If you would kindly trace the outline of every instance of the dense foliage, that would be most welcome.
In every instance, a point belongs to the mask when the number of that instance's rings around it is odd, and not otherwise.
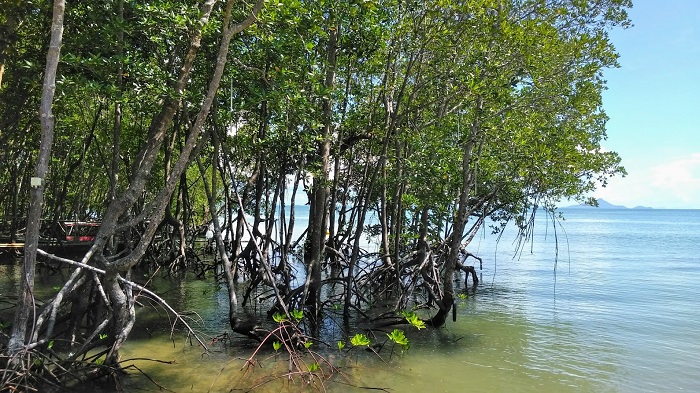
[[[337,1],[269,0],[248,6],[231,1],[127,0],[68,2],[53,107],[55,124],[49,173],[45,180],[42,231],[43,239],[57,238],[61,220],[101,222],[95,241],[59,294],[34,312],[33,331],[14,335],[34,350],[58,337],[73,337],[68,363],[96,347],[104,347],[105,364],[116,364],[118,351],[134,323],[134,293],[127,281],[132,269],[193,270],[206,276],[209,263],[221,264],[216,277],[229,286],[231,328],[238,333],[260,338],[260,321],[243,320],[238,309],[260,286],[274,290],[273,309],[289,316],[290,309],[304,309],[316,323],[331,302],[342,304],[347,319],[351,309],[367,310],[373,298],[395,298],[395,311],[411,307],[416,294],[435,310],[425,321],[431,326],[443,325],[455,297],[453,278],[457,271],[475,272],[465,261],[470,240],[482,226],[516,222],[525,232],[539,206],[551,210],[565,197],[580,200],[610,177],[625,172],[616,153],[602,149],[607,118],[602,106],[603,71],[618,64],[607,31],[617,26],[627,27],[628,0],[343,0]],[[38,110],[52,16],[50,4],[40,0],[8,0],[0,13],[0,185],[0,222],[4,241],[23,240],[29,207],[29,191],[41,134]],[[204,263],[196,253],[195,240],[209,228],[214,234],[216,261]],[[295,212],[309,201],[308,229],[302,239],[294,239]],[[381,245],[378,255],[367,255],[361,247],[369,234]],[[342,283],[335,299],[327,299],[320,288],[331,283]],[[55,320],[64,316],[73,322],[67,329],[54,329]],[[302,263],[304,273],[291,268]]]

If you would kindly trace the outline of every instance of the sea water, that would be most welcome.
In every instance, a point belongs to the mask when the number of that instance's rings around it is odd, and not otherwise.
[[[594,209],[563,209],[564,220],[554,222],[544,215],[537,220],[532,242],[516,253],[512,228],[497,242],[487,236],[473,241],[470,249],[486,258],[482,284],[473,299],[464,302],[460,315],[467,321],[457,329],[476,334],[468,320],[492,329],[502,324],[521,331],[519,340],[499,349],[506,354],[514,352],[513,368],[495,380],[480,380],[478,391],[489,391],[489,386],[499,386],[500,380],[521,379],[516,386],[503,386],[502,391],[608,391],[631,392],[700,391],[700,303],[700,210]],[[501,335],[484,331],[480,337],[483,351],[493,350],[487,342],[505,339]],[[486,367],[500,367],[509,362],[508,355]],[[481,364],[477,357],[472,363]]]
[[[468,249],[484,259],[479,287],[465,291],[457,298],[457,322],[448,321],[444,328],[419,330],[402,326],[411,343],[410,350],[381,351],[380,357],[368,352],[347,349],[326,355],[340,365],[345,377],[325,385],[326,391],[339,392],[366,391],[362,387],[385,388],[391,391],[455,392],[700,392],[700,222],[700,210],[589,209],[563,209],[565,220],[556,222],[542,213],[537,218],[532,242],[518,249],[516,231],[509,226],[499,241],[486,230],[471,242]],[[233,346],[212,345],[213,351],[207,354],[177,333],[170,339],[170,324],[164,321],[161,336],[155,323],[143,328],[147,316],[141,313],[137,325],[123,352],[123,358],[153,358],[175,362],[169,365],[137,360],[139,368],[160,384],[174,391],[227,391],[246,388],[274,373],[284,374],[286,361],[275,362],[270,347],[258,357],[264,360],[247,374],[243,364],[257,344],[235,336]],[[197,328],[208,334],[228,331],[225,289],[204,279],[183,283],[166,294],[180,310],[193,310]],[[291,382],[286,378],[272,380],[253,391],[301,391],[298,376]],[[130,387],[149,390],[156,387],[145,378]],[[354,333],[366,332],[359,323]],[[383,341],[381,331],[372,340]],[[464,288],[463,278],[458,287]]]

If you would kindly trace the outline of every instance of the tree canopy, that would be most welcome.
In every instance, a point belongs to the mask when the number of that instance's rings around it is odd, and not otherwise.
[[[100,222],[100,229],[89,250],[75,258],[79,265],[58,295],[33,312],[37,322],[34,331],[13,337],[28,346],[67,333],[55,331],[52,319],[71,312],[76,323],[68,330],[111,331],[106,361],[115,363],[118,351],[134,323],[134,294],[128,281],[132,269],[203,270],[195,241],[212,229],[217,252],[229,291],[231,329],[255,337],[259,322],[242,320],[238,312],[239,294],[244,306],[255,287],[274,288],[276,310],[306,309],[318,319],[327,303],[320,289],[331,282],[342,282],[344,310],[369,308],[368,298],[394,294],[397,311],[409,306],[410,293],[418,293],[438,311],[426,321],[435,326],[443,325],[454,298],[453,276],[457,270],[470,271],[464,262],[471,238],[485,224],[497,231],[504,222],[514,222],[526,232],[531,216],[540,206],[552,212],[563,198],[585,201],[589,193],[612,176],[624,174],[618,154],[604,149],[607,117],[603,108],[604,69],[617,67],[617,54],[607,34],[612,28],[628,26],[629,0],[343,0],[337,1],[267,0],[248,5],[232,1],[126,0],[66,2],[64,32],[52,111],[55,121],[53,144],[41,207],[42,239],[60,239],[56,225],[63,220]],[[4,239],[23,240],[30,206],[29,192],[41,136],[39,109],[53,10],[46,0],[8,1],[0,13],[0,183],[0,223]],[[294,239],[295,216],[308,200],[308,226],[302,239]],[[380,244],[377,255],[365,254],[362,241],[369,235]],[[98,344],[88,333],[84,350]],[[101,280],[88,267],[105,271]],[[305,267],[296,275],[293,264]]]

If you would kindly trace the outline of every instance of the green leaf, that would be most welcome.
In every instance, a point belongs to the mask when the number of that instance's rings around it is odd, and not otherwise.
[[[273,347],[275,351],[278,351],[281,347],[282,346],[281,342],[277,341],[274,341],[273,343]]]
[[[302,320],[304,315],[302,310],[292,310],[290,313],[291,317],[295,319],[297,322],[301,320],[301,318]]]
[[[281,323],[287,321],[287,319],[285,315],[278,313],[276,313],[272,315],[273,319],[276,323]]]
[[[387,333],[387,337],[392,341],[397,344],[402,346],[407,349],[409,343],[403,331],[398,329],[394,329],[391,333]]]
[[[337,344],[338,349],[340,350],[344,349],[346,345],[345,342],[341,341],[338,341]]]
[[[312,373],[318,370],[320,367],[318,363],[314,363],[307,366],[309,372],[313,372]]]
[[[363,334],[359,333],[357,334],[351,338],[351,344],[354,346],[368,346],[372,343],[371,342],[367,336]]]
[[[418,317],[413,311],[408,312],[404,311],[401,311],[400,314],[405,318],[408,323],[420,330],[421,329],[426,328],[425,322]]]
[[[304,341],[304,346],[306,349],[310,348],[313,344],[314,343],[310,341],[306,341],[305,343]]]

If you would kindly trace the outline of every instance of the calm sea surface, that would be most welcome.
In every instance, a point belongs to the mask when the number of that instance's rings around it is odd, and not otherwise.
[[[436,330],[406,330],[412,346],[406,353],[381,353],[384,360],[358,352],[349,357],[327,355],[340,365],[352,385],[384,388],[394,392],[700,392],[700,210],[604,210],[591,208],[563,210],[566,220],[558,222],[556,232],[544,215],[538,218],[533,243],[516,255],[513,232],[506,232],[498,243],[489,234],[473,241],[469,250],[484,258],[481,286],[458,301],[458,320]],[[199,349],[185,344],[183,338],[139,340],[152,332],[137,327],[123,357],[146,357],[176,361],[172,365],[138,362],[138,366],[162,385],[175,391],[227,391],[244,388],[286,362],[265,361],[243,380],[242,361],[252,349],[251,345],[222,348],[204,357]],[[184,284],[175,291],[179,308],[196,310],[208,333],[226,332],[226,292],[203,280]],[[292,391],[300,391],[300,386],[281,378],[253,391],[276,392],[289,385]],[[358,392],[366,390],[332,382],[325,387],[332,392]],[[146,382],[132,388],[155,389]]]
[[[472,242],[470,250],[483,257],[482,284],[473,296],[460,300],[458,307],[458,321],[441,330],[429,332],[432,337],[415,346],[386,371],[372,373],[369,384],[394,388],[398,391],[415,390],[439,392],[657,392],[700,391],[700,210],[622,210],[584,209],[563,209],[565,219],[557,224],[556,238],[552,224],[543,215],[537,220],[533,244],[515,257],[514,232],[506,232],[498,243],[488,235]]]
[[[477,335],[468,320],[473,319],[480,325],[495,329],[512,329],[520,332],[519,337],[508,338],[497,333],[483,332],[483,351],[502,351],[501,362],[481,366],[503,368],[501,379],[519,381],[512,386],[497,389],[503,391],[602,391],[637,392],[700,391],[700,303],[700,210],[601,210],[592,208],[564,210],[565,219],[557,229],[559,256],[555,258],[555,240],[553,228],[545,219],[539,220],[531,252],[528,247],[519,258],[513,259],[513,247],[506,234],[498,245],[484,239],[473,243],[471,247],[492,262],[483,272],[484,284],[461,309],[466,320],[458,328]],[[511,343],[499,348],[488,346],[489,337],[495,341],[510,339]],[[510,371],[505,372],[511,351],[516,359]],[[487,391],[491,381],[481,380],[479,391]],[[480,364],[478,358],[470,355],[465,364]],[[556,276],[553,271],[556,262]]]

